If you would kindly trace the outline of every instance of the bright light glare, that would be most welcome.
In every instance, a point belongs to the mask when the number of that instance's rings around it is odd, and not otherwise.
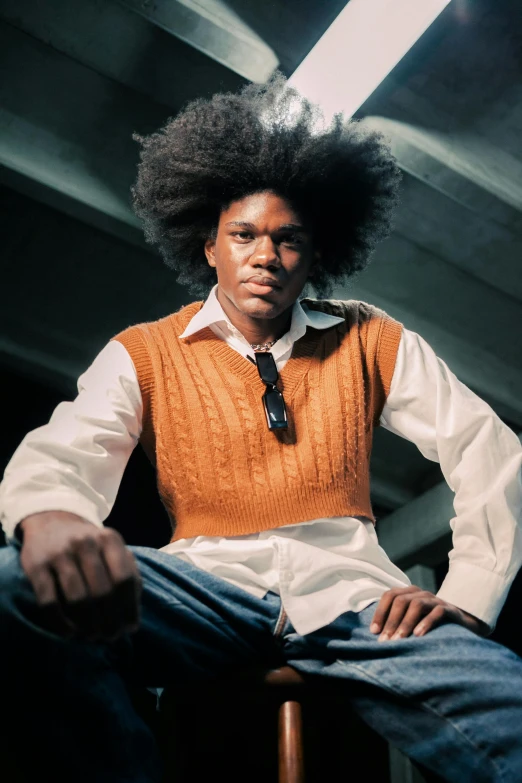
[[[324,113],[325,121],[328,125],[334,114],[340,111],[347,117],[352,116],[451,0],[350,0],[295,72],[288,80],[288,84],[294,87],[313,103],[319,104]]]

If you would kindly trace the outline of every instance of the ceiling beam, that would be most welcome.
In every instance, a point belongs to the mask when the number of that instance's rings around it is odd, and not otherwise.
[[[38,167],[31,167],[29,156],[22,164],[11,155],[9,149],[2,148],[2,143],[0,139],[0,183],[26,196],[53,208],[71,217],[139,247],[150,253],[152,249],[145,241],[141,225],[128,205],[122,200],[113,199],[112,206],[105,204],[101,198],[97,199],[97,193],[88,187],[81,189],[81,197],[72,197],[67,186],[67,181],[59,177],[60,164],[53,166],[51,157]],[[73,176],[76,187],[82,188],[83,172],[79,171],[76,176],[69,166],[67,174]],[[17,141],[22,142],[22,132]],[[13,123],[16,132],[16,119]]]
[[[14,3],[10,0],[0,0],[0,17],[12,26],[67,57],[71,63],[78,63],[116,83],[127,87],[176,112],[203,89],[208,95],[220,91],[235,91],[245,83],[244,79],[192,47],[183,43],[172,35],[125,6],[113,1],[87,0],[72,3],[68,0],[53,0],[51,14],[47,3],[31,2]]]
[[[522,235],[522,162],[479,136],[469,133],[449,134],[382,116],[367,116],[360,122],[363,126],[380,131],[389,140],[391,149],[403,171],[425,182],[458,203],[489,221],[494,221]]]
[[[3,69],[12,75],[0,83],[0,181],[21,192],[134,244],[145,246],[140,224],[130,206],[130,189],[138,161],[138,146],[132,139],[132,131],[142,131],[163,124],[169,114],[166,108],[126,87],[115,83],[8,24],[0,23],[0,47]]]
[[[149,21],[174,35],[232,71],[253,82],[264,82],[279,65],[279,61],[275,53],[252,28],[243,22],[240,16],[221,0],[160,0],[156,0],[152,4],[141,0],[118,0],[121,4],[144,17]]]

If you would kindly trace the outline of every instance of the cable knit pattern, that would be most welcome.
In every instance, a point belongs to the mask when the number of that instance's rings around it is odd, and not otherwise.
[[[311,448],[315,455],[316,479],[320,484],[328,485],[332,479],[332,473],[329,462],[328,451],[321,446],[326,434],[324,431],[326,426],[329,426],[329,418],[324,416],[324,410],[322,406],[322,399],[320,382],[321,378],[317,379],[318,383],[314,384],[311,378],[307,378],[305,382],[305,392],[307,403],[306,411],[307,415],[307,423],[309,430]]]
[[[181,463],[185,466],[184,480],[192,498],[193,508],[201,506],[203,489],[198,472],[194,451],[188,430],[184,427],[178,427],[173,438],[171,421],[181,421],[186,415],[187,401],[184,397],[185,393],[177,364],[169,354],[169,346],[164,334],[160,332],[157,337],[161,355],[165,357],[162,363],[162,375],[155,393],[155,410],[159,407],[157,401],[159,397],[171,415],[156,415],[151,423],[156,434],[156,462],[164,468],[158,472],[158,489],[173,524],[175,524],[175,518],[172,513],[175,501],[176,479],[175,466]]]
[[[212,449],[208,455],[210,471],[219,478],[220,488],[218,499],[220,506],[224,507],[236,493],[235,485],[230,457],[232,446],[224,412],[221,408],[219,402],[219,396],[210,384],[208,376],[206,377],[197,357],[195,357],[192,367],[192,376],[207,416],[201,421],[201,426],[207,426],[207,437]],[[233,499],[237,502],[237,496]]]
[[[254,406],[250,398],[249,390],[246,390],[246,395],[237,397],[236,402],[243,421],[244,431],[247,442],[247,469],[253,483],[251,489],[253,492],[253,497],[257,497],[266,491],[270,491],[271,487],[265,483],[266,470],[263,464],[265,454],[263,446],[263,441],[259,439],[257,430],[259,423],[254,413]],[[255,459],[256,451],[257,455]]]
[[[265,389],[255,366],[206,328],[183,340],[179,336],[204,303],[197,301],[162,319],[129,327],[114,337],[126,347],[136,368],[144,405],[143,428],[140,441],[157,470],[158,489],[173,526],[171,541],[195,536],[242,535],[322,517],[364,515],[375,521],[370,502],[369,467],[373,430],[378,424],[391,382],[403,326],[381,310],[361,301],[306,300],[307,307],[343,317],[344,322],[323,331],[310,328],[294,345],[292,355],[280,374],[279,388],[283,391],[289,412],[289,430],[269,431],[261,399]]]

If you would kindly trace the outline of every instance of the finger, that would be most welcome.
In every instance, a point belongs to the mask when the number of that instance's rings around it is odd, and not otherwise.
[[[102,554],[109,574],[114,586],[111,595],[108,599],[108,610],[115,617],[120,620],[121,627],[135,627],[139,622],[142,585],[141,576],[135,559],[131,551],[127,548],[119,534],[108,529],[108,533],[102,543]]]
[[[379,602],[371,622],[370,629],[371,633],[378,633],[381,629],[386,619],[391,605],[393,601],[394,596],[391,591],[388,591],[383,594]]]
[[[433,601],[428,601],[424,599],[414,597],[411,601],[403,618],[391,638],[393,640],[409,637],[422,618],[429,614],[432,610],[434,606]]]
[[[395,597],[390,609],[389,613],[381,633],[377,640],[381,641],[385,641],[391,638],[402,621],[409,607],[411,599],[411,594],[400,594]]]
[[[109,529],[104,537],[94,542],[94,549],[90,544],[80,547],[86,576],[92,586],[91,598],[97,624],[87,638],[92,641],[114,641],[125,632],[133,632],[137,630],[139,621],[139,599],[141,592],[141,578],[133,556],[118,533]],[[76,609],[84,609],[79,605]]]
[[[88,598],[90,602],[93,622],[89,639],[94,640],[109,637],[118,630],[118,625],[112,618],[112,613],[107,611],[107,606],[111,600],[111,596],[114,586],[98,542],[93,538],[89,537],[75,543],[75,554],[88,590]],[[75,611],[82,611],[81,604],[75,607]]]
[[[370,627],[370,631],[373,633],[377,633],[381,631],[385,622],[394,599],[399,595],[418,591],[420,589],[414,586],[410,586],[406,588],[396,589],[391,589],[384,593],[380,600],[372,620]]]
[[[65,616],[59,603],[56,582],[50,569],[42,565],[34,567],[26,574],[33,588],[37,604],[37,611],[35,615],[35,621],[45,629],[62,636],[69,637],[73,635],[75,628]]]
[[[99,635],[100,627],[100,619],[98,610],[89,592],[88,586],[83,575],[80,564],[74,555],[70,553],[62,553],[53,559],[51,566],[56,578],[57,586],[57,592],[62,611],[67,618],[74,626],[80,634],[93,639]]]
[[[111,590],[113,583],[105,561],[100,551],[99,543],[93,538],[89,537],[81,540],[74,545],[74,550],[75,556],[81,568],[82,574],[88,590],[88,594],[93,598],[97,598],[106,594]]]
[[[438,605],[427,615],[422,620],[413,630],[414,635],[418,636],[422,636],[448,620],[451,614],[451,610],[442,605]]]
[[[71,602],[63,609],[73,621],[83,637],[90,641],[113,641],[125,632],[137,631],[139,618],[136,606],[136,587],[133,579],[131,578],[112,586],[110,593],[78,602]]]
[[[125,544],[121,536],[114,530],[110,528],[105,528],[105,534],[101,540],[101,550],[109,573],[113,583],[123,581],[131,577],[136,577],[140,582],[141,579],[135,559],[131,552]]]
[[[57,596],[66,602],[73,602],[86,600],[88,596],[88,589],[78,564],[73,554],[65,552],[54,557],[50,562],[50,568],[57,581]]]
[[[57,602],[57,593],[54,579],[50,569],[46,566],[42,564],[37,564],[26,570],[26,574],[33,588],[37,603],[42,606]]]

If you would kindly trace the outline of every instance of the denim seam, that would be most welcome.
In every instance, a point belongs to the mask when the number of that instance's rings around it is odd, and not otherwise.
[[[495,761],[490,756],[485,754],[481,749],[476,746],[475,742],[471,739],[449,718],[441,714],[434,708],[430,705],[422,701],[419,706],[426,711],[432,713],[442,720],[448,723],[454,730],[459,735],[469,744],[478,755],[486,759],[499,774],[499,780],[505,780],[504,774]],[[356,664],[347,662],[336,658],[336,662],[346,667],[355,669],[365,678],[391,694],[407,700],[412,699],[409,695],[404,693],[399,689],[385,685],[375,677],[374,677]]]
[[[287,615],[282,602],[281,603],[280,609],[279,613],[274,630],[273,629],[272,636],[276,639],[281,638],[283,634],[284,628],[288,619]]]

